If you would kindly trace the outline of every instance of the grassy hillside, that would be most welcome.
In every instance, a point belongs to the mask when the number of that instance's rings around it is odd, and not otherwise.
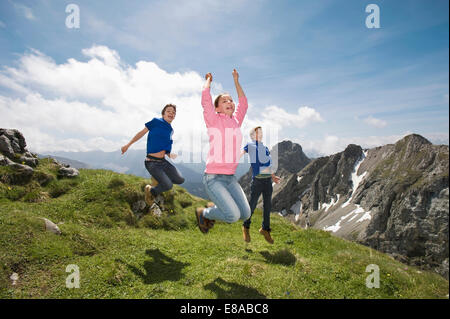
[[[149,213],[138,215],[132,212],[131,205],[143,197],[143,187],[149,181],[142,178],[100,170],[81,170],[79,177],[72,179],[58,179],[51,160],[42,160],[31,181],[25,185],[11,185],[7,183],[12,172],[0,166],[0,298],[448,298],[449,282],[437,275],[404,265],[386,255],[360,245],[334,237],[325,231],[297,229],[279,216],[271,217],[275,245],[268,245],[257,231],[261,222],[261,211],[256,211],[251,230],[252,242],[246,245],[242,239],[240,222],[231,225],[218,222],[208,235],[202,234],[196,226],[193,212],[196,206],[204,205],[206,201],[188,194],[183,188],[177,186],[165,195],[165,210],[162,217],[156,217]],[[380,267],[380,288],[366,288],[366,268],[371,263]],[[76,264],[80,271],[80,288],[66,289],[66,266]],[[43,217],[55,222],[62,231],[60,236],[45,230]],[[14,286],[10,277],[13,271],[20,276]]]

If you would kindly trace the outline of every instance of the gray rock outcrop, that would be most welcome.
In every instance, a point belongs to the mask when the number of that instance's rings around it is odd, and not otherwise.
[[[419,266],[425,269],[433,269],[448,279],[448,255],[449,181],[448,177],[449,165],[449,147],[445,145],[434,145],[421,136],[412,134],[395,143],[363,151],[358,145],[349,145],[344,152],[314,160],[289,180],[283,190],[273,197],[274,207],[279,211],[285,209],[292,214],[287,217],[304,227],[311,227],[331,231],[334,235],[358,242],[389,254],[405,263]]]
[[[79,171],[75,168],[62,166],[62,167],[59,168],[58,172],[58,176],[62,178],[67,177],[69,178],[78,176],[79,175]]]
[[[46,218],[41,218],[43,219],[45,223],[45,227],[46,231],[49,231],[55,234],[60,235],[62,233],[58,226],[50,220]]]
[[[0,166],[5,166],[11,168],[7,174],[0,175],[0,181],[9,184],[26,184],[34,177],[34,168],[38,165],[39,161],[37,155],[28,151],[26,147],[27,145],[24,137],[22,133],[15,129],[6,129],[0,128]],[[63,178],[71,178],[80,175],[77,169],[54,162],[60,167],[58,171],[58,177]],[[43,178],[42,183],[46,183],[49,182],[44,175],[41,174],[35,178],[39,180]]]

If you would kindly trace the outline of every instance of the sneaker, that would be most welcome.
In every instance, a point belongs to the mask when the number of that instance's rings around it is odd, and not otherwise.
[[[268,243],[273,244],[274,242],[274,241],[271,236],[270,233],[270,231],[265,230],[261,228],[260,230],[259,228],[259,233],[264,236],[265,239]]]
[[[205,234],[209,231],[209,229],[206,222],[207,220],[209,220],[204,217],[203,216],[203,210],[206,208],[202,207],[200,207],[196,209],[195,214],[197,222],[197,224],[201,232]]]
[[[145,202],[151,207],[153,205],[154,201],[154,197],[151,192],[151,187],[150,185],[146,185],[145,188]]]
[[[242,226],[243,236],[244,241],[248,243],[251,241],[250,235],[249,228],[247,228],[244,226]]]
[[[204,217],[205,222],[208,228],[209,229],[210,229],[214,226],[215,222],[215,220],[208,219]],[[212,202],[208,202],[206,206],[208,208],[214,207],[216,205]]]

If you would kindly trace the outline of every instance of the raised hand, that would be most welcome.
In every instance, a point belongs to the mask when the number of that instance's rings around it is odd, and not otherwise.
[[[210,87],[212,80],[212,75],[211,73],[207,73],[205,76],[206,81],[203,87],[204,88],[210,88]]]
[[[232,75],[233,75],[234,80],[238,80],[239,76],[238,71],[237,73],[236,69],[233,69]]]

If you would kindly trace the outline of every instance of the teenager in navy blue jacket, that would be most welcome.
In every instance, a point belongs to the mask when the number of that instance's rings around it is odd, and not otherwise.
[[[259,198],[262,193],[263,199],[263,221],[259,233],[264,236],[267,242],[273,244],[273,240],[270,233],[271,231],[270,224],[271,198],[273,189],[272,182],[279,183],[280,178],[273,173],[272,162],[268,148],[262,143],[262,128],[259,126],[254,128],[250,132],[250,136],[252,141],[245,146],[241,155],[247,153],[249,154],[252,171],[251,193],[249,203],[251,214],[250,218],[244,222],[242,228],[244,241],[250,242],[250,231],[251,217],[256,207]]]
[[[162,111],[162,118],[154,118],[145,124],[145,128],[136,134],[129,143],[121,148],[122,154],[126,152],[130,146],[144,136],[148,131],[147,144],[147,149],[145,163],[145,167],[151,175],[157,182],[157,186],[146,185],[145,190],[145,200],[150,207],[153,204],[155,197],[159,194],[172,188],[174,184],[182,184],[185,180],[175,166],[165,159],[166,155],[173,159],[176,158],[176,154],[172,154],[171,151],[173,142],[172,137],[174,131],[171,124],[176,115],[176,106],[172,104],[167,104]]]

